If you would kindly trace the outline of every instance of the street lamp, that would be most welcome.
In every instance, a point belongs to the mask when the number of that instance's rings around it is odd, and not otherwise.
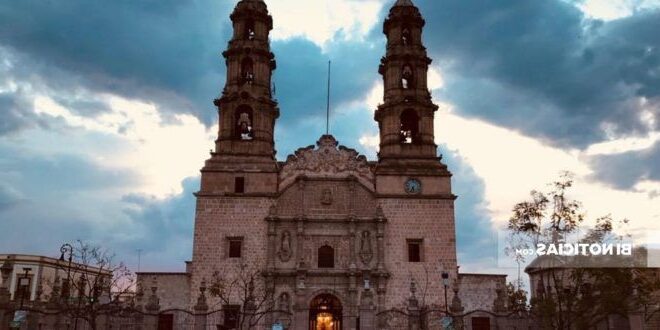
[[[448,315],[448,308],[447,289],[449,285],[449,273],[443,271],[441,275],[444,289],[445,309],[445,311]]]
[[[18,309],[22,310],[24,301],[24,297],[30,292],[30,280],[29,273],[31,270],[31,268],[25,267],[23,269],[25,273],[24,274],[19,280],[19,288],[22,288],[21,293],[20,308]]]
[[[63,297],[68,299],[70,292],[70,279],[71,267],[73,252],[73,246],[67,243],[66,243],[61,246],[60,250],[61,252],[60,261],[65,261],[65,254],[69,253],[68,254],[67,276],[66,281],[62,289]]]

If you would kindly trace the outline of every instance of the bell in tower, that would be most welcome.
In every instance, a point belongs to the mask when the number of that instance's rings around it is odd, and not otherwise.
[[[425,22],[416,6],[409,0],[398,0],[391,9],[385,22],[383,31],[387,38],[386,54],[381,60],[379,70],[384,82],[384,103],[379,106],[375,113],[375,120],[379,123],[380,139],[379,164],[377,169],[380,173],[391,172],[447,171],[438,158],[436,145],[434,141],[434,114],[438,107],[433,103],[427,83],[427,75],[431,61],[422,42],[422,34]]]
[[[220,97],[214,101],[219,113],[219,131],[214,150],[202,171],[202,193],[238,194],[242,195],[271,193],[276,190],[277,164],[275,159],[274,136],[275,121],[279,116],[279,110],[271,92],[272,74],[276,67],[275,57],[270,49],[269,34],[273,27],[273,21],[263,0],[240,0],[230,17],[233,25],[233,34],[223,55],[227,67],[226,82]]]

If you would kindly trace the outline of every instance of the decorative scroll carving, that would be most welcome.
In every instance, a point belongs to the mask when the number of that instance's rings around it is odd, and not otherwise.
[[[289,232],[290,231],[284,231],[281,236],[281,241],[280,248],[278,253],[279,257],[282,262],[288,262],[290,259],[292,255],[291,236]]]
[[[311,146],[304,148],[298,149],[294,154],[289,156],[280,173],[281,187],[289,186],[298,176],[330,178],[346,178],[352,176],[369,188],[373,190],[374,174],[365,156],[360,154],[355,150],[340,146],[333,136],[329,135],[323,135],[317,143],[317,148]]]
[[[371,243],[371,233],[368,231],[363,231],[361,236],[360,249],[360,257],[363,263],[366,265],[370,263],[373,257],[373,253]]]

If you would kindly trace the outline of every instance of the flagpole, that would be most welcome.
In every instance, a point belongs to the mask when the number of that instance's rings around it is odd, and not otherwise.
[[[330,134],[329,133],[329,127],[330,107],[330,96],[331,76],[331,62],[329,59],[328,64],[328,71],[327,92],[327,97],[326,118],[326,135]]]

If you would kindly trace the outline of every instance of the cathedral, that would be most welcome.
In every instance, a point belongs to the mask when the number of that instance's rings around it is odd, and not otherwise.
[[[274,128],[280,112],[271,90],[271,79],[276,66],[276,57],[270,50],[269,35],[274,23],[263,0],[240,0],[232,13],[233,36],[223,54],[227,68],[227,80],[221,95],[214,103],[219,111],[219,129],[215,147],[201,171],[201,187],[197,193],[192,261],[188,262],[185,273],[139,273],[141,281],[158,283],[161,309],[175,308],[192,309],[200,302],[200,291],[209,310],[223,310],[218,322],[228,329],[238,326],[237,319],[246,315],[259,315],[257,322],[248,327],[270,328],[274,323],[288,329],[384,329],[393,321],[383,316],[389,311],[458,311],[470,304],[469,294],[460,299],[459,290],[468,285],[485,286],[484,297],[475,300],[474,309],[492,310],[496,289],[504,283],[504,276],[459,274],[457,264],[454,207],[450,172],[441,160],[434,139],[434,114],[438,108],[433,102],[427,84],[427,75],[431,61],[422,42],[422,34],[425,22],[418,8],[409,0],[396,0],[382,28],[388,42],[379,68],[384,84],[384,99],[374,113],[380,134],[380,145],[377,160],[371,161],[351,148],[341,146],[332,135],[321,135],[316,145],[301,148],[281,162],[275,158]]]

